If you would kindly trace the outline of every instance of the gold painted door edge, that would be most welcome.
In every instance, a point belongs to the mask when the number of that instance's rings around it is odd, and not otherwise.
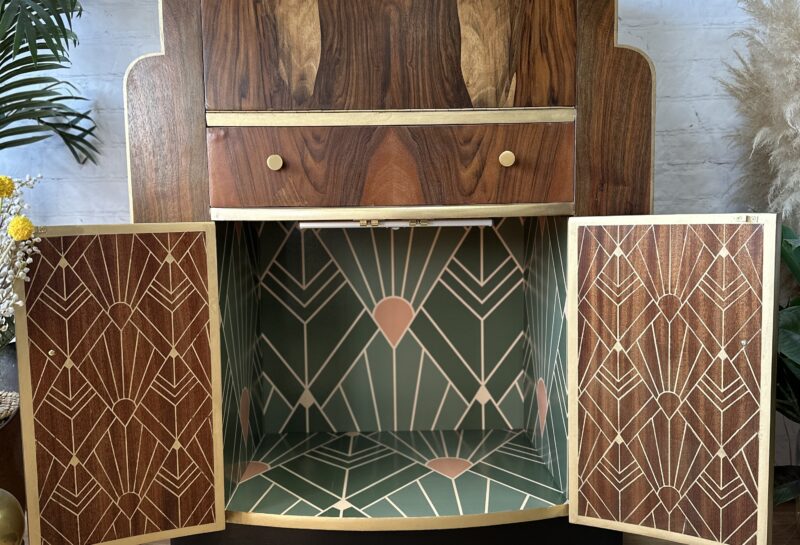
[[[775,214],[689,214],[681,215],[624,216],[606,217],[578,217],[569,219],[568,238],[567,324],[568,350],[567,362],[568,404],[568,477],[568,507],[570,523],[624,532],[690,545],[726,545],[712,540],[630,524],[579,515],[578,492],[579,487],[578,460],[579,453],[578,384],[576,364],[578,357],[577,319],[578,267],[578,248],[577,231],[580,226],[724,224],[745,223],[761,224],[764,228],[763,269],[762,294],[775,294],[770,297],[763,297],[761,345],[760,410],[760,432],[758,474],[757,545],[771,545],[771,531],[773,478],[774,409],[777,331],[775,325],[777,318],[777,293],[779,266],[780,221]]]
[[[208,277],[209,339],[211,355],[212,415],[214,458],[214,484],[215,522],[197,526],[156,532],[143,535],[101,542],[106,545],[134,545],[225,529],[222,415],[222,395],[220,325],[216,241],[216,231],[214,222],[187,223],[81,225],[44,227],[37,232],[42,238],[64,236],[197,232],[205,232]],[[28,534],[28,545],[42,545],[38,479],[33,411],[33,396],[26,308],[24,304],[15,310],[20,399],[19,411],[21,420]],[[25,296],[25,283],[18,279],[14,286],[15,292],[22,302]]]
[[[568,513],[568,506],[563,504],[550,507],[497,513],[451,516],[363,518],[339,518],[306,516],[272,515],[249,512],[225,511],[228,523],[294,529],[336,531],[405,531],[459,529],[503,525],[565,517]]]

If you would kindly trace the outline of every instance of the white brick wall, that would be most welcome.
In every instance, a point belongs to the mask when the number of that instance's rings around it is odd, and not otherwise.
[[[733,48],[742,46],[730,36],[748,22],[735,0],[620,0],[620,42],[638,47],[647,52],[655,63],[657,76],[655,198],[657,213],[730,211],[726,195],[738,176],[737,153],[732,150],[726,137],[738,125],[734,105],[717,80],[725,75],[724,61],[733,62]]]
[[[41,173],[45,178],[30,196],[33,220],[41,224],[105,223],[129,222],[128,194],[122,88],[122,80],[127,67],[137,56],[160,50],[157,1],[153,0],[83,0],[84,14],[74,25],[81,42],[72,54],[73,68],[65,75],[79,88],[79,92],[89,100],[86,107],[93,110],[102,142],[102,154],[97,165],[78,165],[60,141],[54,138],[32,146],[0,151],[0,172],[18,176]]]
[[[729,211],[726,195],[738,175],[736,155],[724,136],[737,128],[734,106],[717,81],[725,72],[722,61],[732,61],[735,42],[729,36],[748,22],[735,0],[620,0],[620,42],[644,49],[655,62],[657,74],[656,172],[655,195],[657,213]],[[0,172],[19,176],[42,173],[46,180],[30,195],[34,220],[41,224],[112,223],[129,221],[122,93],[122,78],[129,63],[140,55],[160,49],[156,0],[84,0],[85,15],[75,26],[82,43],[75,49],[69,78],[90,101],[89,106],[94,110],[103,147],[98,165],[77,165],[59,141],[51,140],[32,146],[0,152]],[[789,463],[787,435],[784,431],[778,454],[778,463]]]

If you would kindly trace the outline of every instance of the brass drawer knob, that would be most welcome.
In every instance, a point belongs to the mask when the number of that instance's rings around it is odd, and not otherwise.
[[[283,158],[277,154],[272,154],[267,159],[267,165],[269,169],[273,171],[277,171],[281,170],[284,164]]]
[[[512,166],[516,163],[516,158],[515,154],[511,151],[507,150],[500,154],[499,161],[502,166],[507,168]]]

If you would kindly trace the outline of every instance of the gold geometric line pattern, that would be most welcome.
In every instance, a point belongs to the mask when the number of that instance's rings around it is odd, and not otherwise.
[[[42,544],[91,544],[216,523],[215,454],[212,426],[212,362],[207,241],[205,231],[58,236],[45,238],[31,268],[31,282],[26,285],[26,321],[32,396],[33,425]]]
[[[578,226],[577,233],[577,423],[579,431],[577,508],[579,516],[642,526],[733,545],[756,543],[758,525],[760,438],[764,226],[759,224]]]

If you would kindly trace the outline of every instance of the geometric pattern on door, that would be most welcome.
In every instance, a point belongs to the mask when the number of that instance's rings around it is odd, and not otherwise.
[[[26,467],[32,543],[83,545],[116,540],[129,541],[146,534],[153,538],[175,536],[222,527],[220,473],[219,417],[211,398],[219,395],[217,323],[215,272],[208,269],[213,260],[214,235],[208,226],[195,227],[186,232],[163,226],[160,233],[87,234],[44,238],[31,267],[31,282],[25,286],[26,310],[18,314],[20,357],[23,379],[23,413],[26,429]],[[159,228],[152,226],[124,227],[114,232]]]
[[[572,390],[572,437],[579,438],[571,504],[573,521],[600,520],[652,528],[656,536],[685,540],[689,537],[734,545],[762,543],[763,489],[769,486],[763,464],[769,448],[769,429],[764,429],[763,412],[769,413],[770,380],[762,393],[762,380],[770,376],[769,361],[762,366],[762,344],[771,344],[770,324],[762,323],[764,307],[771,309],[772,281],[764,276],[765,255],[773,238],[765,238],[765,224],[728,224],[712,225],[583,225],[575,227],[573,263],[577,263],[577,278],[572,301],[574,354]]]

